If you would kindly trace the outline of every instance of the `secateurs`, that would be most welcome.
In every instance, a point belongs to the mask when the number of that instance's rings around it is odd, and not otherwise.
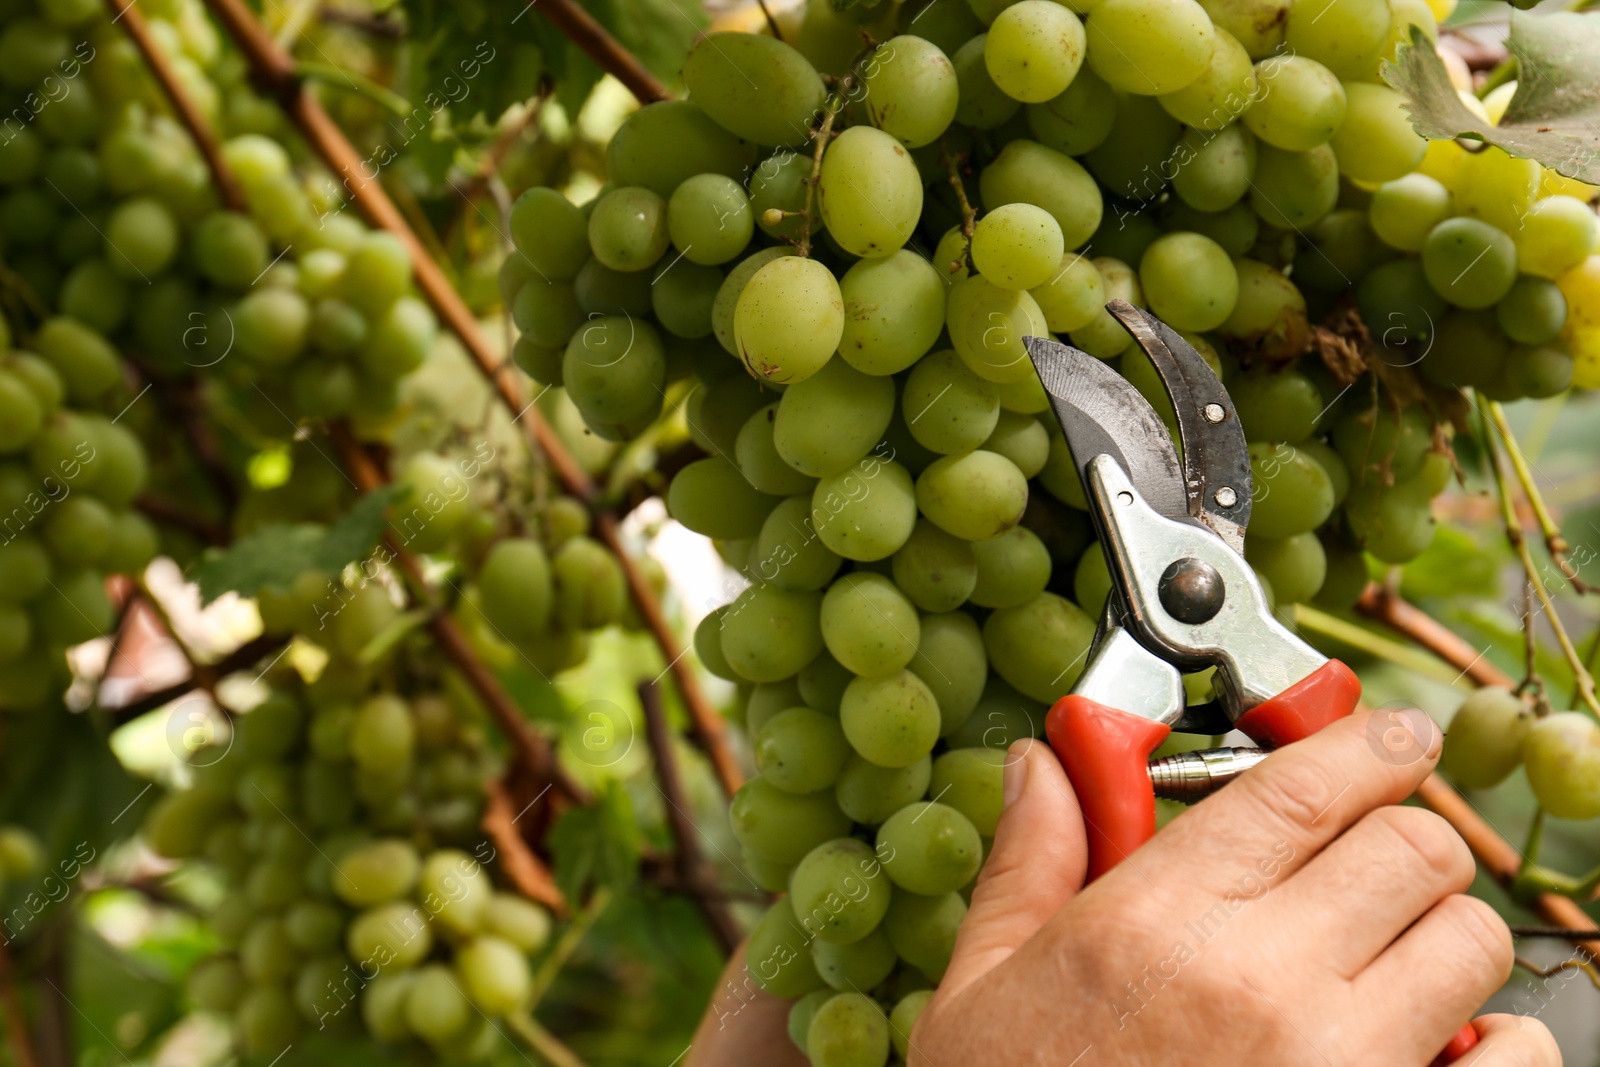
[[[1103,874],[1155,833],[1155,794],[1196,800],[1265,757],[1261,749],[1222,749],[1146,763],[1171,730],[1217,734],[1236,728],[1270,748],[1297,740],[1352,712],[1361,689],[1346,665],[1321,655],[1277,621],[1242,549],[1253,497],[1247,445],[1228,392],[1194,347],[1155,317],[1119,299],[1106,306],[1150,358],[1173,402],[1182,446],[1181,460],[1157,412],[1136,389],[1101,360],[1051,339],[1029,337],[1024,342],[1066,437],[1111,574],[1112,590],[1085,667],[1071,694],[1058,701],[1047,717],[1047,734],[1076,788],[1089,834],[1089,878]],[[1215,702],[1187,708],[1182,673],[1215,667]]]

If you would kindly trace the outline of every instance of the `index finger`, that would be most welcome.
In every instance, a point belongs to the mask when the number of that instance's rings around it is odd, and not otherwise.
[[[1442,732],[1426,714],[1414,709],[1360,711],[1278,751],[1236,781],[1180,816],[1123,864],[1107,876],[1161,881],[1166,871],[1181,871],[1182,882],[1221,898],[1239,889],[1242,868],[1260,876],[1270,868],[1269,881],[1278,881],[1296,871],[1368,811],[1405,800],[1432,771],[1442,746]]]

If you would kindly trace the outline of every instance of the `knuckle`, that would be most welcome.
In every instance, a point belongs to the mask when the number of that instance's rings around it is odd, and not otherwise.
[[[1367,820],[1383,828],[1402,855],[1410,857],[1410,864],[1438,874],[1450,885],[1463,888],[1472,881],[1475,866],[1472,856],[1465,843],[1448,822],[1436,814],[1421,808],[1393,806],[1375,810],[1367,816]]]
[[[1476,965],[1480,959],[1503,977],[1509,974],[1513,960],[1513,944],[1508,926],[1491,905],[1479,899],[1461,894],[1449,896],[1437,906],[1438,911],[1453,925],[1466,950],[1464,954]]]
[[[1308,829],[1320,819],[1344,787],[1334,782],[1326,767],[1308,760],[1299,760],[1285,763],[1267,773],[1248,775],[1241,781],[1251,783],[1252,795],[1269,813],[1297,830]]]

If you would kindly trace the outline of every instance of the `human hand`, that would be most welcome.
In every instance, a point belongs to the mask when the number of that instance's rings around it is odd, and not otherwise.
[[[1371,714],[1362,712],[1282,750],[1208,801],[1185,813],[1093,885],[1083,888],[1087,849],[1079,806],[1059,763],[1043,744],[1018,742],[1005,772],[1006,808],[945,978],[911,1034],[910,1067],[941,1067],[982,1063],[1138,1067],[1426,1065],[1510,972],[1512,950],[1508,928],[1486,903],[1461,895],[1473,878],[1474,860],[1452,827],[1425,809],[1398,806],[1432,770],[1441,746],[1436,726],[1407,760],[1374,753]],[[1554,1067],[1561,1057],[1548,1031],[1535,1020],[1494,1015],[1477,1020],[1481,1043],[1458,1062],[1464,1067]]]

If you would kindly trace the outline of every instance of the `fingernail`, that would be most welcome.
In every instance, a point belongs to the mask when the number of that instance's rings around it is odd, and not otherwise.
[[[1020,797],[1025,787],[1028,770],[1027,752],[1033,743],[1031,739],[1015,742],[1008,752],[1003,774],[1003,805],[1008,808]]]

